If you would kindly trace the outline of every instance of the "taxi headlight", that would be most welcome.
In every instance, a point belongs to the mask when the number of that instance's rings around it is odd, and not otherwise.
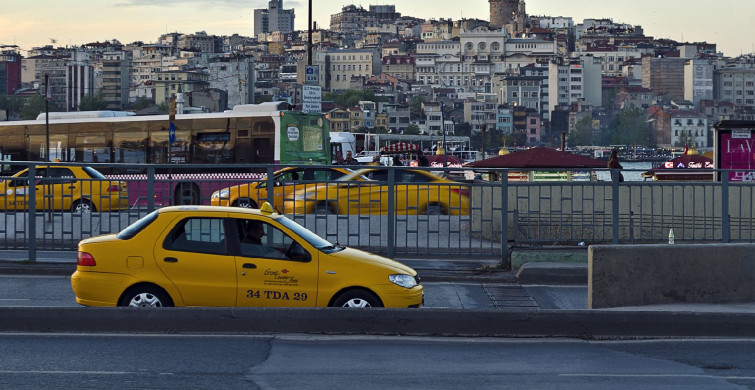
[[[393,274],[389,276],[389,281],[399,286],[409,289],[417,285],[415,278],[409,275],[401,274]]]
[[[229,190],[225,189],[223,190],[217,191],[212,194],[211,198],[214,199],[222,198],[226,198],[228,197],[230,193]]]

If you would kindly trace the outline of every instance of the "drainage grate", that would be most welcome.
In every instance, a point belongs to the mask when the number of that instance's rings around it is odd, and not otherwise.
[[[491,300],[492,303],[496,309],[510,308],[533,309],[540,309],[539,305],[521,286],[515,285],[500,285],[486,284],[482,286]]]

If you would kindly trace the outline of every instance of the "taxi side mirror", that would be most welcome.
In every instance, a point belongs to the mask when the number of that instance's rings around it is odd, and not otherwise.
[[[309,253],[298,243],[294,241],[289,248],[286,255],[289,259],[299,261],[305,262],[311,260]]]

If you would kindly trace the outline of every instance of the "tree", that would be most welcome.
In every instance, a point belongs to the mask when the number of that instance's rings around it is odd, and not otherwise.
[[[426,101],[425,97],[421,95],[417,95],[412,98],[409,103],[410,110],[411,114],[415,116],[419,116],[422,110],[422,104]]]
[[[82,97],[81,101],[78,108],[79,111],[90,111],[107,110],[107,103],[105,102],[101,93],[99,93],[95,95],[88,94]]]
[[[613,144],[628,145],[637,145],[650,146],[650,130],[646,121],[647,118],[644,110],[634,107],[629,107],[620,111],[611,123],[609,127],[612,136]]]
[[[462,123],[456,123],[454,127],[454,135],[459,136],[470,136],[471,134],[471,126],[468,122],[464,122]]]
[[[25,120],[29,120],[36,119],[39,114],[45,112],[45,99],[41,96],[37,95],[29,98],[27,100],[24,104],[21,109],[21,118]],[[48,112],[56,112],[60,110],[57,107],[53,102],[49,102],[48,107]]]
[[[680,133],[674,146],[680,147],[689,146],[694,146],[695,144],[695,137],[693,136],[691,131],[686,131],[682,130]]]
[[[583,146],[594,145],[593,133],[592,124],[592,118],[589,116],[583,116],[575,125],[575,129],[567,136],[569,145],[574,146]]]
[[[4,95],[0,95],[0,110],[7,110],[9,118],[19,115],[25,101],[20,97]]]
[[[323,100],[332,101],[336,104],[342,107],[352,107],[357,105],[359,101],[371,101],[375,102],[380,101],[387,101],[387,99],[383,97],[377,97],[373,90],[361,90],[351,89],[344,92],[329,92],[324,95]]]
[[[419,135],[420,131],[419,127],[417,124],[411,123],[405,129],[403,134],[410,135]]]
[[[129,105],[129,107],[135,110],[141,110],[154,106],[155,104],[152,100],[145,97],[139,97],[135,102]]]

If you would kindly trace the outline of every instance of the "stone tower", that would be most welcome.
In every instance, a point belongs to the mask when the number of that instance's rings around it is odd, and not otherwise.
[[[493,30],[503,29],[507,31],[512,35],[525,27],[526,17],[525,0],[488,0],[490,5],[490,29]]]

